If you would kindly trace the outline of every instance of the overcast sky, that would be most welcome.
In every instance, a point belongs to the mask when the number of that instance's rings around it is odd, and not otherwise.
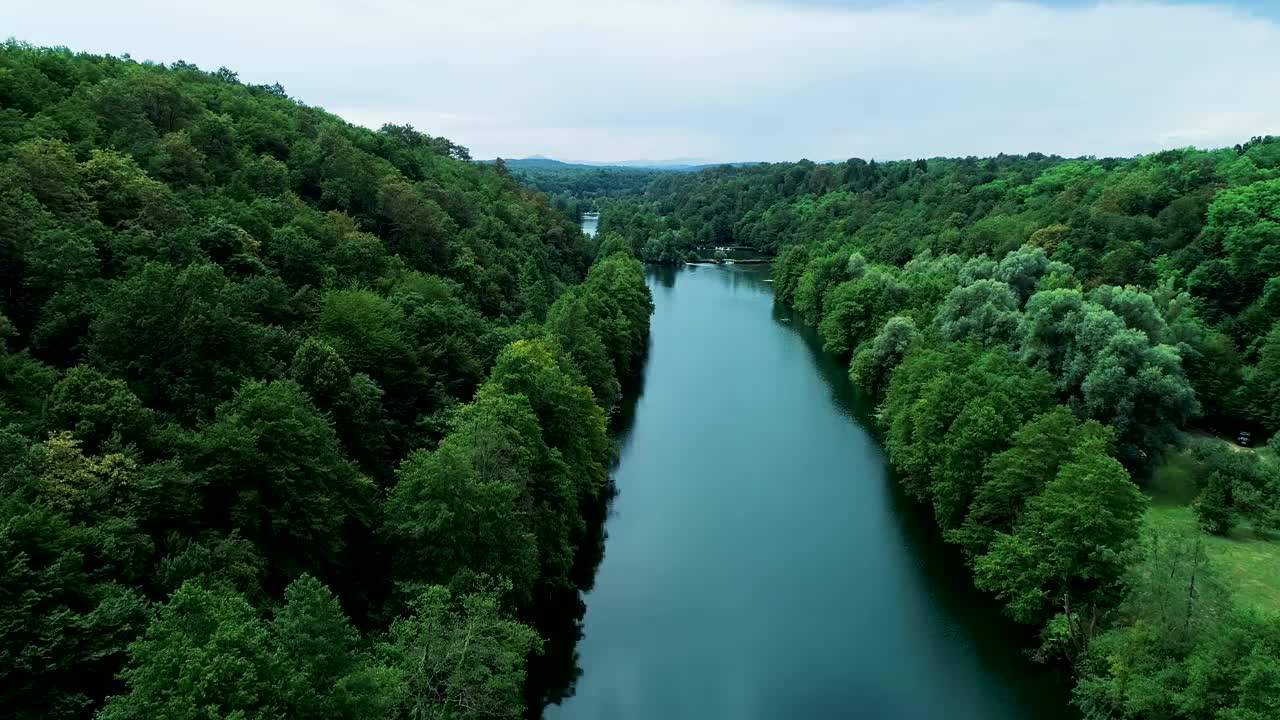
[[[692,159],[710,161],[925,157],[1035,151],[1073,155],[1130,155],[1167,147],[1231,145],[1255,134],[1280,133],[1280,14],[1271,2],[877,2],[873,0],[500,0],[0,0],[0,34],[30,42],[167,62],[182,59],[208,69],[227,65],[248,83],[281,83],[292,96],[361,124],[406,123],[470,147],[475,157],[544,155],[561,159],[597,161]]]

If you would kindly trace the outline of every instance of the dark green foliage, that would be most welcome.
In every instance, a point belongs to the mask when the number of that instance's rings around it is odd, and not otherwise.
[[[1270,433],[1280,432],[1280,322],[1277,322],[1261,342],[1260,356],[1257,364],[1245,372],[1241,394],[1243,398],[1242,405],[1249,418]]]
[[[1217,535],[1226,535],[1236,520],[1235,514],[1231,503],[1231,482],[1219,472],[1215,472],[1209,476],[1205,485],[1195,503],[1195,509],[1201,527],[1207,532]]]
[[[382,404],[383,392],[371,378],[364,374],[352,374],[348,366],[331,346],[321,340],[310,338],[299,347],[289,368],[289,376],[305,390],[319,411],[327,412],[343,448],[368,473],[382,473],[387,450],[386,427],[384,422]]]
[[[1059,393],[1082,416],[1094,418],[1115,428],[1122,457],[1141,465],[1155,450],[1176,440],[1176,431],[1200,410],[1193,390],[1182,371],[1179,350],[1169,345],[1153,344],[1150,333],[1162,336],[1164,321],[1155,315],[1152,298],[1141,293],[1102,288],[1105,292],[1095,296],[1119,308],[1128,319],[1101,305],[1084,299],[1078,291],[1062,289],[1038,293],[1029,299],[1020,326],[1022,354],[1027,361],[1047,370],[1055,376]]]
[[[602,256],[591,266],[584,283],[585,290],[594,294],[604,307],[600,331],[618,378],[629,376],[644,356],[647,349],[649,318],[653,311],[653,304],[644,280],[643,266],[629,253],[614,253]]]
[[[624,197],[642,193],[652,180],[664,171],[657,169],[579,165],[544,159],[507,160],[497,159],[500,164],[518,181],[547,194],[553,206],[562,210],[576,219],[584,213],[593,211],[609,198]]]
[[[107,377],[92,367],[78,366],[70,370],[54,387],[45,408],[45,425],[51,430],[70,430],[90,453],[110,442],[116,445],[128,444],[139,445],[147,441],[154,424],[154,413],[145,408],[124,382]]]
[[[131,665],[121,674],[129,692],[113,697],[97,717],[112,718],[207,716],[257,718],[384,718],[398,695],[394,672],[377,666],[358,648],[359,634],[349,623],[334,597],[315,579],[304,576],[288,587],[283,608],[267,622],[244,597],[223,587],[186,583],[161,608],[143,636],[130,647]]]
[[[360,634],[351,626],[338,601],[320,582],[309,576],[303,576],[289,586],[284,593],[284,605],[269,623],[271,640],[283,670],[282,684],[277,699],[291,718],[377,718],[386,716],[386,709],[394,696],[394,686],[388,682],[390,674],[385,669],[374,666],[360,649]]]
[[[0,45],[0,508],[0,706],[17,718],[455,718],[521,714],[525,665],[537,644],[544,607],[575,595],[586,517],[595,517],[611,454],[605,415],[644,353],[652,307],[641,267],[623,243],[602,244],[596,264],[578,227],[543,196],[518,185],[503,168],[472,163],[465,148],[401,125],[370,131],[288,98],[282,88],[243,85],[230,70],[206,72],[184,62],[169,66],[8,43]]]
[[[237,392],[234,398],[218,408],[216,418],[193,435],[189,452],[191,471],[200,473],[203,489],[202,515],[211,528],[225,533],[233,530],[262,550],[269,564],[269,580],[290,580],[308,571],[333,583],[352,562],[353,539],[369,535],[374,507],[372,482],[358,474],[342,455],[332,428],[296,383],[284,380],[266,384],[250,381]]]
[[[859,267],[857,271],[858,277],[840,284],[829,290],[822,302],[826,312],[818,326],[824,340],[824,350],[840,355],[848,355],[859,343],[868,338],[892,315],[904,307],[908,298],[908,290],[899,284],[893,275],[875,268],[867,269]]]
[[[935,320],[940,335],[946,340],[962,340],[971,338],[983,344],[1006,344],[1011,342],[1016,332],[1019,319],[1017,296],[1007,283],[988,279],[979,279],[968,285],[955,287],[947,296],[939,310]]]
[[[130,691],[112,698],[100,715],[104,718],[163,717],[192,717],[201,712],[252,718],[269,718],[275,700],[272,696],[280,680],[279,660],[271,652],[269,631],[246,599],[229,590],[205,588],[188,582],[162,607],[142,638],[131,647],[131,664],[121,675]]]
[[[1005,349],[984,350],[972,345],[948,343],[937,347],[924,347],[910,354],[893,374],[879,417],[887,429],[885,442],[891,461],[903,472],[903,484],[917,498],[933,500],[939,509],[946,508],[946,524],[962,520],[967,496],[974,491],[987,457],[1008,447],[1019,424],[1051,405],[1051,391],[1048,375],[1022,365]]]
[[[266,324],[254,307],[264,300],[251,286],[231,281],[220,266],[207,264],[179,268],[168,264],[151,263],[116,285],[103,301],[103,308],[93,323],[90,358],[109,372],[125,379],[147,405],[187,417],[206,415],[239,385],[241,378],[268,376],[280,370],[272,365],[293,352],[291,339],[278,327]]]
[[[419,579],[427,583],[451,584],[472,573],[508,578],[516,604],[528,604],[539,569],[539,544],[532,525],[533,486],[548,483],[534,478],[540,471],[563,477],[563,468],[552,465],[530,406],[525,398],[489,391],[458,415],[454,429],[435,451],[417,451],[399,467],[399,479],[386,505],[386,531],[390,545],[396,549],[396,574],[403,581]],[[571,492],[557,509],[563,515],[565,500],[572,509]]]
[[[144,626],[150,610],[144,597],[126,583],[138,580],[110,561],[113,543],[112,530],[72,524],[54,508],[31,504],[11,495],[0,501],[0,561],[5,569],[0,578],[0,698],[9,716],[17,718],[82,717],[106,694],[117,689],[112,677],[124,658],[127,645]]]
[[[0,314],[0,422],[13,423],[29,433],[39,432],[43,427],[44,400],[58,381],[58,371],[34,359],[25,350],[16,352],[6,348],[6,336],[12,334],[12,327],[3,314]]]
[[[580,286],[561,295],[548,311],[546,323],[547,330],[580,369],[586,382],[602,407],[612,408],[620,398],[621,388],[615,373],[615,369],[604,343],[601,325],[607,319],[606,311],[600,298],[594,293],[584,287]]]

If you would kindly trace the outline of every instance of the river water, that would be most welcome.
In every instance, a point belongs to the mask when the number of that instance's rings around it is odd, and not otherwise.
[[[988,598],[974,591],[959,557],[941,542],[926,512],[899,496],[842,365],[818,350],[814,338],[774,304],[766,266],[699,266],[651,270],[649,281],[654,295],[651,346],[638,399],[619,436],[621,451],[602,562],[587,604],[575,694],[544,713],[557,720],[842,718],[928,720],[1056,720],[1079,717],[1067,710],[1065,684],[1024,658],[1018,630],[997,614]]]

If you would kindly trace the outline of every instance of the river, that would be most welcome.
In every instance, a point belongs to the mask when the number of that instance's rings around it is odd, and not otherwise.
[[[887,474],[885,457],[865,427],[865,414],[840,364],[818,350],[814,337],[774,304],[766,266],[699,266],[649,271],[655,306],[650,350],[638,398],[619,435],[620,459],[613,476],[618,490],[607,521],[604,557],[586,603],[584,634],[578,645],[581,674],[573,695],[544,714],[554,720],[847,718],[925,720],[1056,720],[1079,717],[1067,709],[1065,684],[1025,658],[1017,630],[993,609],[991,600],[974,591],[959,557],[941,542],[926,511],[904,500]]]

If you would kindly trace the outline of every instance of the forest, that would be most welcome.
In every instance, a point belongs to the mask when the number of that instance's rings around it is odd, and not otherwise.
[[[776,300],[820,333],[825,350],[848,361],[850,378],[874,405],[883,445],[902,488],[928,510],[979,588],[1027,631],[1027,646],[1036,659],[1074,671],[1074,702],[1088,720],[1156,718],[1251,720],[1280,717],[1280,315],[1280,138],[1256,137],[1231,148],[1171,150],[1128,159],[1032,155],[821,164],[806,161],[661,174],[641,190],[601,201],[600,231],[648,262],[678,264],[707,246],[741,245],[776,255],[772,277]]]
[[[644,191],[653,180],[666,171],[654,169],[573,164],[540,159],[507,160],[497,159],[494,164],[500,164],[509,171],[512,177],[521,184],[544,193],[553,207],[563,212],[576,221],[580,221],[584,213],[597,211],[604,199],[631,196]]]
[[[1280,716],[1280,139],[1259,136],[1229,148],[1171,150],[1133,158],[1017,156],[727,165],[690,172],[476,162],[465,147],[400,124],[369,131],[291,97],[281,85],[246,85],[233,73],[7,43],[0,47],[0,667],[0,703],[12,718],[532,718],[573,688],[583,592],[592,586],[615,452],[609,431],[646,356],[652,303],[641,263],[679,264],[713,246],[747,246],[774,257],[774,298],[815,331],[870,403],[897,483],[928,512],[979,590],[1024,629],[1029,655],[1074,674],[1074,701],[1086,719],[1269,720]],[[586,238],[573,221],[586,209],[602,210],[597,238]]]
[[[600,556],[602,506],[610,491],[610,419],[646,351],[651,303],[641,265],[624,243],[593,244],[546,196],[519,185],[502,166],[473,163],[466,148],[402,125],[366,130],[289,97],[284,87],[243,84],[234,72],[30,47],[12,41],[0,47],[0,573],[0,704],[10,718],[475,718],[536,716],[571,685],[580,601]]]

